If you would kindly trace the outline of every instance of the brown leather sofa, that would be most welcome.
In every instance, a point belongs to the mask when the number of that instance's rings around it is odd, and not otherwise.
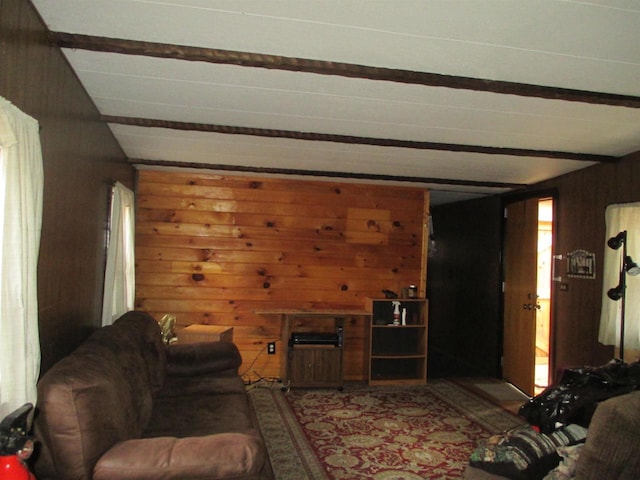
[[[224,342],[166,345],[162,343],[160,327],[152,317],[142,312],[129,312],[112,324],[97,331],[73,353],[53,366],[39,381],[37,411],[34,430],[39,449],[34,467],[38,480],[192,480],[273,478],[264,442],[242,380],[237,373],[242,359],[235,344]]]

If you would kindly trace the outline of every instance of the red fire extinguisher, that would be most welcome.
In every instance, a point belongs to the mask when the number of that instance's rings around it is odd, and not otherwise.
[[[33,410],[33,404],[27,403],[4,418],[0,424],[0,480],[36,480],[34,475],[30,472],[25,462],[30,457],[33,452],[34,444],[33,439],[27,434],[29,413]]]

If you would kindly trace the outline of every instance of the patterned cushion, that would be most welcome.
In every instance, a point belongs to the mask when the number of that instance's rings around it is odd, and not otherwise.
[[[491,473],[518,480],[542,479],[549,471],[558,465],[560,458],[556,451],[558,447],[575,444],[585,440],[587,429],[578,425],[570,425],[557,430],[550,434],[539,433],[529,425],[525,424],[491,437],[479,445],[471,455],[470,460],[471,465]]]

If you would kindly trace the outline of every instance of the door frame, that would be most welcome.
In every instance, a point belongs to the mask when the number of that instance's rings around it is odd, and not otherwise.
[[[556,303],[556,292],[558,282],[554,281],[555,256],[557,251],[557,240],[559,229],[558,213],[559,209],[559,197],[558,190],[554,188],[507,194],[502,197],[501,210],[502,214],[501,223],[501,237],[500,260],[501,279],[499,293],[500,300],[499,305],[499,312],[500,316],[498,342],[498,378],[503,379],[504,332],[504,302],[505,298],[503,286],[505,279],[505,257],[504,253],[506,237],[505,220],[504,213],[509,204],[525,200],[536,198],[540,200],[547,199],[553,199],[552,251],[551,255],[553,264],[551,274],[550,297],[549,344],[549,385],[554,381],[556,349],[555,321],[557,308]]]

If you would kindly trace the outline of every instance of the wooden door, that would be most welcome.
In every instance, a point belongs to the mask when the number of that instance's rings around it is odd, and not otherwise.
[[[504,258],[504,319],[503,342],[503,377],[524,392],[532,396],[534,395],[537,292],[537,248],[538,226],[538,198],[512,203],[506,208]]]
[[[322,348],[315,351],[314,378],[315,384],[330,385],[342,385],[342,353],[341,348],[336,347],[330,348]]]
[[[297,387],[342,386],[343,380],[342,347],[337,347],[314,345],[291,347],[288,353],[288,384],[292,387]]]
[[[290,348],[288,354],[288,362],[289,369],[288,376],[288,380],[291,386],[309,385],[313,384],[315,379],[314,376],[315,352],[313,347],[299,347],[295,348]]]

